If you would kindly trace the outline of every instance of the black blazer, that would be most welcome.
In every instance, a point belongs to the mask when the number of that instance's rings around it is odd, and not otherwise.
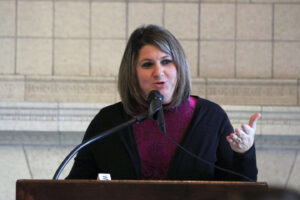
[[[198,99],[193,118],[187,131],[181,143],[185,148],[209,162],[224,168],[229,169],[242,174],[256,181],[257,177],[256,157],[254,144],[249,151],[244,154],[240,154],[233,151],[227,141],[226,136],[233,132],[232,126],[226,114],[221,107],[214,103],[204,99],[197,97]],[[80,151],[76,157],[75,161],[70,173],[66,179],[96,179],[98,173],[107,173],[111,174],[112,179],[142,179],[141,171],[140,160],[136,145],[132,126],[125,129],[91,144]],[[218,169],[213,166],[204,163],[192,157],[181,150],[177,149],[169,167],[166,179],[169,180],[246,180],[241,177]],[[94,117],[86,132],[83,140],[90,138],[106,130],[116,126],[132,118],[126,113],[121,102],[104,108]]]

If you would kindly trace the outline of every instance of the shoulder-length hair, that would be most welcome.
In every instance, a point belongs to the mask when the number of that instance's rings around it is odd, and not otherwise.
[[[165,28],[155,25],[148,25],[136,29],[131,35],[127,43],[119,69],[118,88],[122,103],[126,112],[132,116],[141,113],[147,109],[148,105],[141,89],[138,80],[136,72],[136,67],[140,49],[146,45],[152,45],[157,47],[165,53],[170,55],[172,58],[177,70],[177,81],[171,102],[163,107],[166,109],[172,108],[179,105],[183,102],[187,100],[190,94],[191,88],[190,78],[188,65],[184,51],[177,39]]]

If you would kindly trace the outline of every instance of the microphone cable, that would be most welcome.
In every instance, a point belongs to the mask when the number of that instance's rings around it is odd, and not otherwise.
[[[244,175],[228,169],[223,168],[205,160],[193,153],[189,151],[185,148],[179,144],[166,134],[165,122],[164,117],[162,105],[163,100],[163,96],[160,92],[156,90],[152,90],[149,94],[147,98],[147,102],[151,105],[149,105],[149,113],[148,117],[153,120],[157,121],[158,125],[162,132],[165,137],[172,143],[191,156],[210,166],[214,167],[214,168],[224,172],[238,176],[243,178],[248,181],[252,182],[256,182],[255,181],[248,177]]]
[[[256,181],[244,175],[234,171],[227,169],[223,168],[212,163],[207,161],[193,153],[188,150],[181,145],[179,144],[166,134],[163,134],[167,139],[178,147],[182,150],[189,155],[206,164],[215,168],[224,172],[238,176],[243,178],[247,180],[248,181],[252,182],[256,182]]]

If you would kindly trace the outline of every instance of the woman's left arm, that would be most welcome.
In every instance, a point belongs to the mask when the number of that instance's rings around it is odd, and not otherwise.
[[[249,121],[249,124],[242,124],[241,129],[236,128],[234,133],[232,133],[226,137],[226,138],[229,143],[232,150],[238,153],[245,153],[253,146],[254,142],[254,138],[256,129],[256,125],[257,121],[261,116],[261,114],[260,113],[256,113],[252,115]]]

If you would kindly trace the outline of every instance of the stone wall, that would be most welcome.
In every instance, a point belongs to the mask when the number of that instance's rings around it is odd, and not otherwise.
[[[300,0],[208,0],[204,1],[192,0],[187,1],[177,0],[102,1],[80,0],[0,0],[0,7],[0,61],[0,101],[51,102],[90,102],[97,103],[101,102],[110,103],[118,100],[116,89],[116,78],[120,61],[127,40],[131,32],[139,25],[152,23],[165,26],[178,38],[186,52],[189,61],[191,74],[194,84],[194,93],[222,104],[233,105],[299,105],[300,47]]]
[[[299,171],[300,167],[299,145],[300,141],[299,129],[300,77],[300,0],[74,0],[0,0],[0,155],[1,199],[14,199],[15,181],[22,178],[40,178],[51,179],[58,165],[73,147],[80,142],[83,133],[92,117],[105,105],[119,101],[116,84],[119,64],[129,35],[138,26],[151,23],[165,26],[178,38],[186,53],[190,66],[194,94],[221,104],[228,113],[234,126],[239,127],[241,123],[246,123],[253,112],[260,112],[264,115],[259,122],[256,140],[259,172],[259,181],[266,181],[271,185],[299,189],[300,183]],[[63,175],[69,171],[68,167]]]

